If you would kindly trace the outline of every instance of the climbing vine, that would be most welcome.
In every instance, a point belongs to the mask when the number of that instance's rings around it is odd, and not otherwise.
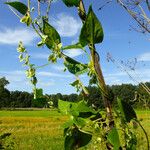
[[[141,125],[133,108],[127,103],[121,99],[118,98],[118,107],[112,109],[112,104],[110,98],[109,91],[105,83],[101,67],[100,60],[100,56],[96,49],[95,45],[102,43],[104,36],[103,28],[99,20],[93,10],[92,5],[89,6],[87,14],[82,0],[62,0],[66,7],[76,7],[78,12],[79,17],[83,24],[79,36],[79,41],[75,44],[71,45],[63,46],[61,37],[57,31],[49,22],[49,13],[50,7],[52,0],[38,0],[37,5],[38,3],[37,14],[35,8],[31,8],[32,1],[28,0],[27,5],[21,2],[17,1],[6,2],[5,4],[7,4],[13,12],[20,20],[20,22],[25,24],[30,27],[34,30],[41,40],[37,45],[38,47],[45,46],[50,50],[50,54],[47,60],[51,63],[57,63],[58,58],[63,60],[65,68],[72,74],[77,78],[71,85],[75,87],[77,91],[81,91],[85,97],[89,94],[88,91],[80,79],[80,75],[85,74],[89,76],[91,83],[95,84],[99,87],[99,91],[102,95],[105,110],[96,110],[86,104],[88,103],[84,99],[77,103],[63,101],[59,100],[58,104],[59,110],[62,114],[68,115],[70,119],[64,124],[64,150],[74,150],[79,148],[88,146],[93,145],[92,149],[109,149],[120,150],[118,149],[135,150],[137,143],[137,138],[134,132],[135,124],[142,128],[146,136],[147,142],[147,150],[149,150],[149,146],[148,137],[144,129]],[[27,67],[26,74],[30,80],[33,86],[34,99],[37,100],[42,97],[42,89],[37,89],[36,85],[37,85],[36,71],[38,67],[30,63],[30,57],[27,51],[22,42],[20,42],[17,50],[20,53],[19,58],[22,63]],[[80,62],[68,56],[64,53],[67,49],[71,51],[73,49],[81,49],[85,53],[85,57],[88,56],[89,62],[85,63]],[[41,12],[40,7],[41,3],[45,3],[46,7],[44,16]],[[38,15],[34,18],[32,17],[34,13]],[[130,126],[133,121],[134,125]]]

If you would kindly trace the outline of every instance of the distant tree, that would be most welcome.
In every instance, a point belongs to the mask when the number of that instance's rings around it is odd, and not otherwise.
[[[104,108],[104,106],[102,102],[102,98],[101,94],[99,90],[96,86],[92,86],[90,84],[87,88],[87,89],[89,93],[89,95],[85,97],[84,96],[84,100],[85,98],[86,100],[90,106],[92,106],[96,108],[96,109],[100,108]],[[111,102],[112,103],[114,99],[114,95],[110,86],[107,86],[107,87],[109,94],[109,98]],[[81,92],[78,97],[79,100],[82,100],[82,98],[83,100],[83,96]]]
[[[5,77],[1,77],[3,78],[0,78],[0,88],[5,88],[5,85],[6,87],[9,83],[8,79],[7,81]]]
[[[8,90],[4,88],[0,88],[0,108],[3,107],[10,107],[10,94],[9,90]]]
[[[58,100],[62,100],[66,101],[75,102],[79,101],[79,98],[77,94],[72,94],[68,95],[66,94],[62,95],[61,93],[59,93],[55,94],[48,95],[45,97],[48,97],[48,101],[51,101],[53,103],[53,107],[57,108],[58,106]]]
[[[53,103],[56,108],[58,107],[58,100],[63,98],[63,97],[61,93],[57,93],[54,97],[53,95]]]
[[[62,100],[67,101],[69,101],[69,98],[67,94],[63,94],[62,99]]]
[[[61,93],[57,93],[56,95],[56,99],[62,99],[62,97],[63,97]]]
[[[47,107],[47,99],[43,98],[38,98],[36,99],[32,99],[32,107],[43,108]]]
[[[96,109],[99,108],[104,108],[103,101],[102,103],[102,98],[101,94],[99,90],[96,86],[88,86],[87,89],[89,91],[89,95],[86,97],[84,98],[86,99],[88,104],[91,106],[95,107]]]
[[[131,84],[123,84],[121,85],[114,85],[111,87],[112,91],[114,94],[114,98],[116,101],[117,97],[118,97],[127,102],[130,103],[130,101],[134,100],[134,99],[136,88],[137,87]]]
[[[33,96],[34,95],[27,92],[17,91],[12,91],[10,94],[10,107],[19,107],[20,108],[31,107],[32,103],[31,105],[33,97]]]
[[[10,94],[9,90],[8,90],[4,87],[7,86],[9,83],[8,79],[7,81],[5,77],[1,77],[3,78],[0,78],[0,108],[3,107],[9,107],[10,102],[9,104],[10,96]]]
[[[53,94],[49,95],[49,100],[52,101],[53,105],[53,107],[57,108],[58,106],[58,102],[59,98],[61,101],[63,98],[62,94],[60,93],[56,93],[58,94]]]
[[[79,101],[78,96],[78,94],[72,94],[68,95],[68,101],[72,102],[76,102]]]

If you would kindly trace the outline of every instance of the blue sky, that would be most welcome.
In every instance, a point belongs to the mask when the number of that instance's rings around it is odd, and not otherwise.
[[[130,31],[130,25],[137,25],[126,12],[118,5],[115,2],[110,4],[105,7],[100,11],[97,10],[103,4],[104,0],[94,0],[92,1],[88,0],[84,0],[85,4],[86,10],[88,10],[88,6],[91,4],[97,16],[100,20],[102,24],[104,31],[105,36],[103,43],[96,46],[101,58],[101,63],[106,82],[106,83],[111,85],[114,84],[131,83],[136,84],[136,82],[133,82],[124,71],[117,67],[117,65],[107,61],[107,53],[109,52],[115,60],[119,62],[119,61],[123,60],[125,63],[134,61],[137,57],[137,62],[135,71],[128,71],[138,82],[145,81],[150,81],[150,39],[149,35],[144,35],[140,33],[134,31]],[[6,0],[0,1],[0,58],[0,77],[4,76],[8,79],[10,83],[7,87],[10,90],[16,90],[27,91],[31,92],[32,88],[28,80],[25,75],[25,69],[19,61],[18,58],[18,54],[16,50],[19,41],[22,40],[25,46],[28,50],[31,57],[32,62],[38,65],[42,65],[47,63],[47,59],[49,55],[50,51],[46,47],[40,48],[40,49],[36,47],[37,42],[41,40],[38,37],[31,28],[27,28],[24,24],[21,24],[18,18],[9,10],[7,6],[3,4]],[[58,31],[62,38],[62,42],[64,46],[78,41],[78,37],[82,24],[78,17],[76,8],[68,8],[59,0],[52,4],[50,14],[50,22]],[[37,76],[39,81],[38,86],[39,88],[43,88],[44,93],[72,93],[76,92],[74,88],[68,84],[76,80],[74,76],[67,72],[63,73],[63,63],[60,59],[57,64],[48,66],[37,71]],[[70,51],[67,51],[66,54],[73,57],[78,60],[85,62],[85,56],[81,50],[74,50]],[[88,77],[82,74],[81,79],[85,85],[88,85]],[[34,5],[37,1],[33,1]],[[25,0],[21,2],[26,2]]]

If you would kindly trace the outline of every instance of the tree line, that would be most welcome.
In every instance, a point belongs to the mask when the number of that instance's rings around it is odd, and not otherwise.
[[[89,90],[89,95],[87,96],[83,95],[82,92],[78,94],[75,93],[71,94],[63,94],[59,93],[55,94],[46,94],[41,98],[37,99],[33,99],[33,93],[31,93],[23,91],[9,91],[6,87],[9,83],[9,81],[4,77],[0,79],[0,108],[31,108],[29,107],[46,108],[50,107],[53,108],[57,108],[58,106],[58,100],[60,99],[66,101],[73,102],[77,102],[83,99],[85,99],[89,105],[90,105],[96,109],[100,108],[104,108],[104,106],[102,100],[102,96],[97,87],[89,85],[87,88],[88,92]],[[109,93],[111,102],[114,106],[116,103],[117,97],[118,97],[132,105],[136,108],[150,108],[150,98],[147,92],[142,88],[141,84],[137,85],[127,84],[122,84],[120,85],[116,85],[108,86],[107,85]],[[146,82],[145,84],[150,88],[150,82]]]

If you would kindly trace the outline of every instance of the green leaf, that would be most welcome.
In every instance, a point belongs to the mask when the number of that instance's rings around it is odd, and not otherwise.
[[[68,134],[66,134],[65,141],[65,145],[64,143],[65,149],[66,150],[74,150],[75,148],[79,148],[84,146],[88,144],[91,140],[92,139],[92,135],[88,133],[78,130],[78,128],[73,128],[71,132]]]
[[[112,150],[119,150],[120,144],[119,135],[117,129],[115,127],[108,133],[107,138],[107,139],[114,147],[114,149]]]
[[[132,107],[131,105],[130,105],[126,102],[118,98],[119,99],[117,99],[120,111],[124,119],[128,122],[130,122],[132,119],[137,118],[136,113]]]
[[[73,144],[74,146],[74,141],[75,141],[72,135],[68,136],[70,135],[66,136],[65,140],[64,149],[67,150],[73,150],[74,149],[73,146],[74,148]]]
[[[77,103],[70,102],[61,100],[58,100],[58,108],[62,114],[67,114],[77,116],[80,114],[76,111]]]
[[[64,59],[64,64],[70,73],[71,73],[75,75],[80,75],[88,71],[88,66],[85,64],[83,64],[67,56],[65,56]]]
[[[69,85],[71,85],[75,87],[79,85],[80,83],[80,81],[79,80],[75,80],[74,82]]]
[[[82,45],[80,43],[76,43],[76,44],[66,46],[62,48],[62,50],[75,49],[83,49]]]
[[[79,39],[79,41],[83,47],[84,47],[89,44],[93,44],[100,43],[103,41],[104,34],[103,36],[103,30],[101,24],[98,19],[94,13],[92,9],[92,5],[91,7],[90,5],[87,17],[84,24],[83,23],[83,27],[82,27]]]
[[[70,119],[70,120],[64,123],[63,126],[65,129],[66,129],[72,126],[74,122],[73,119]]]
[[[72,83],[70,85],[76,88],[76,89],[78,93],[81,88],[81,85],[79,80],[78,79],[76,80]]]
[[[73,122],[77,127],[82,128],[86,125],[87,121],[86,123],[86,119],[79,117],[74,117],[73,120]]]
[[[80,0],[63,0],[63,1],[67,7],[71,7],[75,6],[78,7],[79,5]]]
[[[44,35],[47,35],[47,38],[45,42],[47,47],[50,49],[54,49],[55,47],[61,43],[61,39],[59,34],[54,27],[53,27],[47,22],[43,19],[43,27],[42,31]]]
[[[92,112],[94,114],[98,113],[93,109],[87,105],[87,103],[83,100],[79,102],[78,101],[77,110],[77,111],[82,112]]]
[[[12,7],[22,14],[23,15],[25,15],[27,13],[28,9],[28,7],[23,3],[16,1],[12,2],[8,2],[4,3]]]

